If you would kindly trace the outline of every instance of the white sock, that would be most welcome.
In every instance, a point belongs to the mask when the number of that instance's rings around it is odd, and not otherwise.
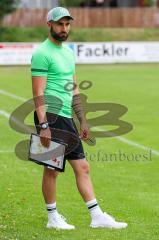
[[[98,204],[96,199],[93,199],[93,200],[86,202],[86,207],[87,205],[89,212],[90,210],[90,214],[92,219],[95,218],[100,215],[104,213],[102,211]]]
[[[57,212],[56,206],[56,202],[51,204],[46,204],[46,208],[48,213],[48,219],[49,219],[56,216]]]

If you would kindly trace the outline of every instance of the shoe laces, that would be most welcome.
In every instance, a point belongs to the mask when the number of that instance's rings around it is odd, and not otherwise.
[[[67,220],[64,216],[58,213],[57,217],[65,221]]]
[[[108,218],[115,221],[115,218],[107,213],[105,212],[104,211],[104,215]]]

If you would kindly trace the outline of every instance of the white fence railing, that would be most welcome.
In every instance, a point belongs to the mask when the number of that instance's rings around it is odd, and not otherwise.
[[[21,0],[19,6],[19,8],[28,8],[33,9],[38,8],[36,9],[41,9],[45,8],[50,9],[54,7],[58,6],[58,2],[60,1],[56,0],[33,0],[35,1],[31,0]]]

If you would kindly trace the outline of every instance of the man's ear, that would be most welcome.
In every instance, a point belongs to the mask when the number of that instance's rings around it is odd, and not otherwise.
[[[50,28],[51,27],[51,23],[49,22],[47,22],[48,27]]]

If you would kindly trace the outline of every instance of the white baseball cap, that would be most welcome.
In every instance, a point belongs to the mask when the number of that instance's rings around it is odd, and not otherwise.
[[[47,22],[51,21],[55,21],[55,22],[59,20],[64,17],[68,17],[72,20],[74,20],[73,17],[72,17],[67,9],[62,7],[56,7],[52,9],[48,12],[47,17]]]

